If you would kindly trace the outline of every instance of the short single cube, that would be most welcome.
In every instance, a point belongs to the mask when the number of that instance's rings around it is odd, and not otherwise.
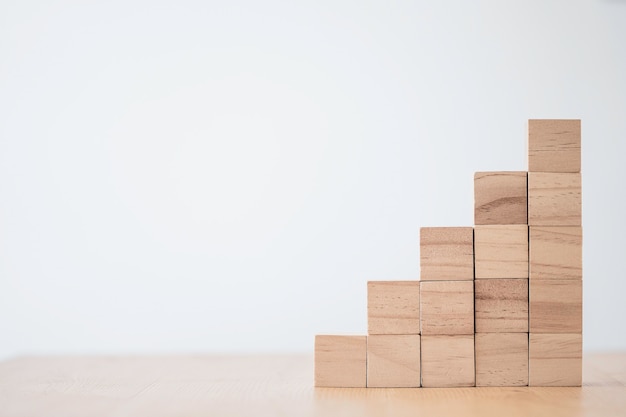
[[[564,280],[530,280],[530,321],[529,325],[531,333],[582,333],[582,281]]]
[[[582,280],[582,228],[578,226],[531,226],[530,231],[530,279],[559,279]]]
[[[470,281],[422,281],[420,288],[420,303],[421,335],[461,335],[474,333],[474,282]]]
[[[528,120],[528,154],[529,172],[580,172],[581,168],[581,121],[577,119],[548,119],[544,120]]]
[[[476,379],[476,386],[528,386],[528,333],[485,333],[475,335]]]
[[[490,278],[528,278],[528,225],[483,225],[475,227],[474,235],[475,265],[475,279]]]
[[[421,281],[432,280],[473,280],[474,274],[473,227],[426,227],[420,229],[420,277]]]
[[[528,279],[481,279],[475,281],[475,321],[476,333],[528,333]]]
[[[382,334],[397,334],[402,335],[419,334],[420,320],[420,292],[419,281],[370,281],[368,285],[368,331],[369,335]]]
[[[366,365],[367,345],[365,336],[347,336],[317,335],[315,339],[315,387],[366,387]]]
[[[581,226],[581,204],[582,200],[581,193],[581,173],[554,173],[530,172],[528,179],[528,224],[532,226]]]
[[[367,342],[367,387],[419,387],[421,383],[420,368],[420,335],[369,335]]]
[[[582,386],[582,334],[535,334],[531,333],[529,340],[529,386]]]
[[[421,353],[422,357],[421,366],[423,387],[466,387],[475,386],[474,335],[461,335],[451,336],[422,336],[421,345]]]
[[[476,172],[474,178],[475,214],[475,225],[508,224],[527,224],[527,172]]]

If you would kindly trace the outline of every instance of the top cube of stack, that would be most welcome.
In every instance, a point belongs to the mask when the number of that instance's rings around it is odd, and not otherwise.
[[[473,227],[422,227],[420,231],[420,281],[455,280],[474,280],[474,268]]]
[[[550,119],[546,120],[532,119],[528,123],[529,143],[528,155],[529,171],[536,172],[580,173],[581,169],[581,121],[577,119]]]
[[[532,226],[581,226],[581,122],[577,119],[554,119],[536,120],[530,119],[528,126],[528,159],[529,165],[528,188],[528,223]]]
[[[527,195],[527,172],[476,172],[474,178],[474,190],[475,200],[474,221],[476,225],[505,225],[528,224],[527,209],[528,204]]]

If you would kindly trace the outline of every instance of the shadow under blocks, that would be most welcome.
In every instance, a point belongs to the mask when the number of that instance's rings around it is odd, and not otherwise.
[[[582,386],[582,329],[581,120],[528,120],[528,171],[476,172],[474,178],[474,227],[425,227],[420,229],[420,281],[372,281],[367,284],[368,335],[316,335],[315,340],[315,387],[455,387]]]

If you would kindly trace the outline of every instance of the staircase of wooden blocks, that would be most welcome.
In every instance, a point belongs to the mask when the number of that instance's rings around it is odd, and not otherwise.
[[[319,387],[457,387],[480,386],[580,386],[582,378],[582,264],[580,120],[528,120],[528,172],[477,172],[474,178],[475,210],[475,227],[428,227],[420,230],[420,281],[384,281],[368,282],[368,336],[317,335],[315,339],[315,385]]]

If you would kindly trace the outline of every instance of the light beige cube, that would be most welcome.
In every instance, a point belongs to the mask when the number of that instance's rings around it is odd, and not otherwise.
[[[474,281],[422,281],[420,298],[421,308],[420,314],[422,335],[474,335]]]
[[[529,328],[528,289],[528,279],[482,279],[475,281],[475,321],[476,333],[527,333]]]
[[[509,386],[528,386],[528,333],[485,333],[475,335],[476,377],[476,386]]]
[[[420,229],[420,280],[424,281],[431,280],[474,280],[474,272],[473,228],[469,227],[426,227]]]
[[[474,178],[474,186],[475,206],[474,217],[476,225],[490,225],[527,224],[527,172],[510,172],[502,171],[500,172],[476,172]]]
[[[420,335],[369,335],[367,342],[367,386],[383,388],[390,387],[420,387],[421,382],[420,369]]]
[[[582,333],[582,281],[564,280],[531,280],[529,297],[530,305],[530,312],[529,325],[531,333]]]
[[[528,176],[528,225],[533,226],[581,226],[582,207],[581,173],[555,173],[531,172]]]
[[[581,171],[581,121],[577,119],[530,119],[528,123],[528,157],[529,171],[536,172],[569,172],[576,173]]]
[[[485,225],[483,226],[476,226],[474,234],[475,238],[474,244],[475,256],[475,279],[498,278],[528,278],[528,225]]]
[[[422,383],[422,387],[468,387],[475,386],[474,335],[470,335],[422,336],[421,345],[422,363],[421,361]]]
[[[529,386],[582,386],[582,334],[535,334],[531,333],[529,340]]]
[[[316,335],[315,340],[315,387],[366,387],[366,371],[367,345],[365,336]]]
[[[369,335],[382,334],[398,334],[403,335],[420,333],[420,281],[369,281],[368,286],[368,331]]]
[[[582,228],[578,226],[531,226],[530,231],[530,278],[534,280],[542,279],[573,280],[582,280]]]

